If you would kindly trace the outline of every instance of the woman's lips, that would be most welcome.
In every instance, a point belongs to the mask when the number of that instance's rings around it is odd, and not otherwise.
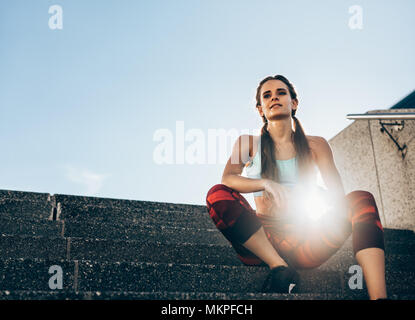
[[[271,109],[276,106],[280,106],[281,108],[282,104],[273,104],[271,107]]]

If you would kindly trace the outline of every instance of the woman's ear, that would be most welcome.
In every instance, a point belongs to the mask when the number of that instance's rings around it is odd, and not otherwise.
[[[298,99],[296,98],[297,99],[293,99],[292,102],[292,110],[296,110],[297,112],[298,104]]]
[[[265,116],[264,115],[263,111],[262,110],[262,106],[261,105],[257,105],[256,107],[261,117]]]

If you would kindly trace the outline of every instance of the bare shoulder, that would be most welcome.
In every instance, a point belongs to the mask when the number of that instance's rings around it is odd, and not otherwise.
[[[244,134],[239,136],[238,140],[239,144],[242,154],[249,155],[249,159],[250,157],[252,159],[255,155],[258,149],[258,143],[261,136],[250,135],[248,134]]]
[[[258,139],[259,141],[260,136],[256,136],[247,134],[243,134],[241,135],[240,135],[237,141],[238,144],[239,142],[240,151],[241,149],[242,154],[249,154],[250,158],[256,152],[258,144]]]
[[[316,160],[323,157],[330,156],[331,154],[331,148],[328,142],[324,137],[318,136],[311,136],[307,135],[306,137],[308,142],[314,159]]]
[[[249,156],[253,158],[255,155],[258,149],[258,144],[261,138],[261,136],[259,136],[251,135],[252,143],[250,141],[250,151]]]
[[[323,137],[319,136],[313,136],[307,135],[306,137],[308,142],[311,148],[312,146],[317,148],[320,147],[324,147],[328,145],[328,141]]]

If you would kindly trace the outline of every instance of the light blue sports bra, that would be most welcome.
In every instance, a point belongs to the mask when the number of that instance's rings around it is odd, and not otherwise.
[[[298,165],[297,158],[296,157],[286,160],[276,160],[278,170],[279,178],[279,183],[288,187],[294,187],[298,180]],[[257,179],[261,179],[261,136],[258,140],[258,146],[256,154],[247,167],[245,167],[247,177]],[[257,192],[253,192],[254,197],[263,196],[262,190]]]

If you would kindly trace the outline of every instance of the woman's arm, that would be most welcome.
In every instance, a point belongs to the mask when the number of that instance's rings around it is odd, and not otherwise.
[[[315,156],[315,160],[321,174],[323,180],[332,198],[332,201],[337,204],[341,204],[345,205],[345,193],[343,184],[339,173],[336,167],[333,156],[332,150],[327,140],[322,137],[317,136],[312,138],[310,142],[310,146],[313,150]]]
[[[254,179],[240,176],[249,157],[250,145],[253,145],[253,136],[249,135],[241,135],[234,144],[231,157],[228,160],[223,173],[221,183],[241,193],[247,193],[260,191],[264,191],[264,187],[265,179]]]

